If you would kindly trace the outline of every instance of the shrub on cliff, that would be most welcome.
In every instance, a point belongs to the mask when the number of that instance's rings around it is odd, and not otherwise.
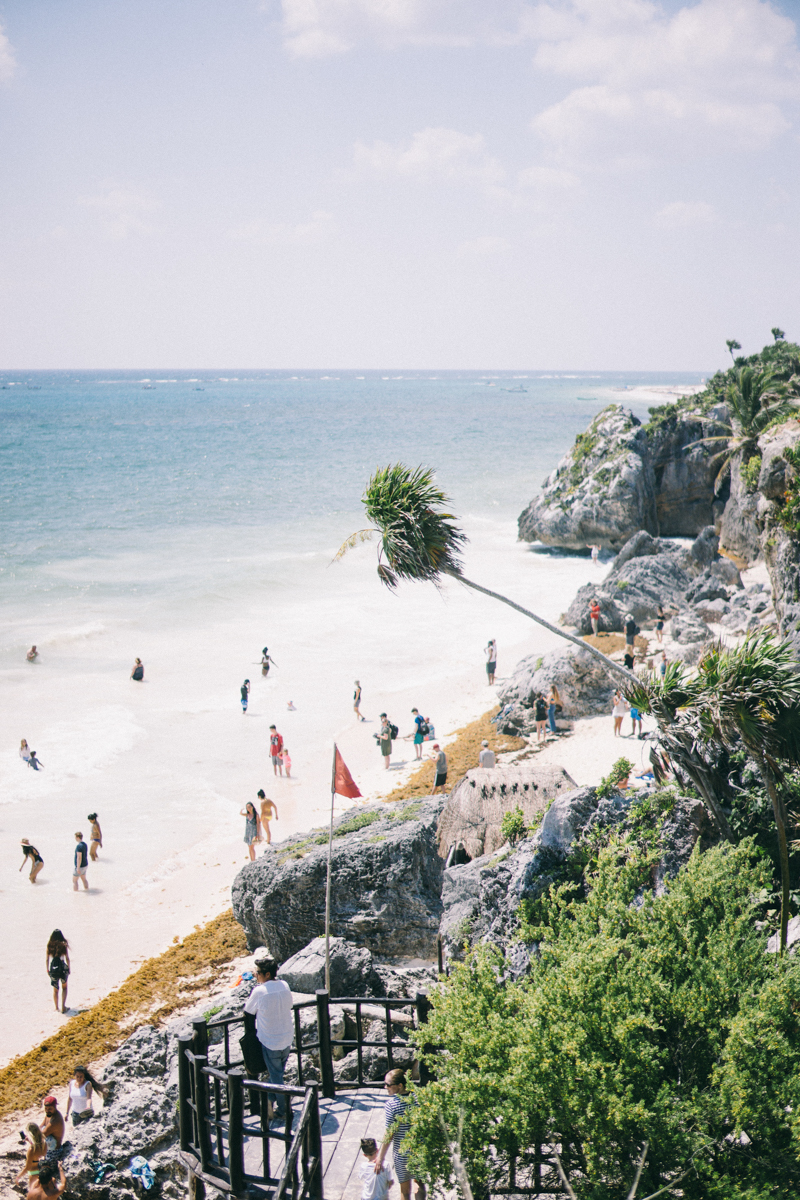
[[[644,1197],[662,1188],[691,1200],[740,1196],[796,1196],[800,1185],[800,1043],[797,1010],[800,1006],[800,962],[767,954],[755,920],[769,869],[750,842],[695,854],[661,897],[650,892],[655,851],[613,838],[599,853],[581,883],[554,885],[546,902],[538,904],[537,953],[526,981],[508,983],[500,953],[482,946],[440,986],[423,1039],[440,1050],[422,1054],[438,1078],[417,1094],[409,1143],[417,1171],[433,1180],[447,1180],[451,1170],[441,1118],[452,1133],[461,1128],[461,1152],[477,1194],[499,1175],[511,1155],[518,1155],[518,1181],[534,1145],[559,1146],[564,1167],[577,1196],[598,1200],[627,1194],[646,1141],[649,1149],[638,1194]]]

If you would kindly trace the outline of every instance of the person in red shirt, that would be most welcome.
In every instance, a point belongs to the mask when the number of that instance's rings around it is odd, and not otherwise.
[[[590,604],[589,612],[592,629],[594,635],[598,634],[600,615],[601,617],[601,609],[598,601],[595,597]]]
[[[283,738],[277,731],[275,725],[270,725],[270,754],[275,775],[279,774],[283,775],[283,766],[281,754],[283,747]]]

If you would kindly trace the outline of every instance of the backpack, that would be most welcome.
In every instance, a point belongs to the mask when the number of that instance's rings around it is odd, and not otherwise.
[[[399,730],[398,726],[394,724],[390,724],[390,732],[392,740],[396,740],[399,734]]]
[[[429,733],[429,728],[426,722],[422,721],[418,727],[419,733],[423,736]]]

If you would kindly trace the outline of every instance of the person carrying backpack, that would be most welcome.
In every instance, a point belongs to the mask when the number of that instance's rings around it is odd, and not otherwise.
[[[386,712],[380,714],[381,724],[380,732],[373,735],[377,741],[384,759],[385,769],[389,769],[392,749],[392,741],[398,736],[398,728],[389,722]]]

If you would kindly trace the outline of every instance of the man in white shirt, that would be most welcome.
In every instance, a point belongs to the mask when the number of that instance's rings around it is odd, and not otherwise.
[[[294,1033],[292,994],[287,984],[276,979],[277,965],[274,959],[262,959],[255,962],[257,985],[250,994],[245,1006],[245,1013],[255,1017],[256,1034],[260,1043],[270,1082],[277,1085],[283,1085],[285,1066],[290,1054]],[[282,1094],[270,1094],[270,1099],[275,1103],[278,1116],[283,1117],[285,1113],[285,1098]]]
[[[496,765],[496,757],[494,751],[489,748],[488,740],[482,741],[482,749],[479,755],[479,765],[483,768],[494,768]]]

